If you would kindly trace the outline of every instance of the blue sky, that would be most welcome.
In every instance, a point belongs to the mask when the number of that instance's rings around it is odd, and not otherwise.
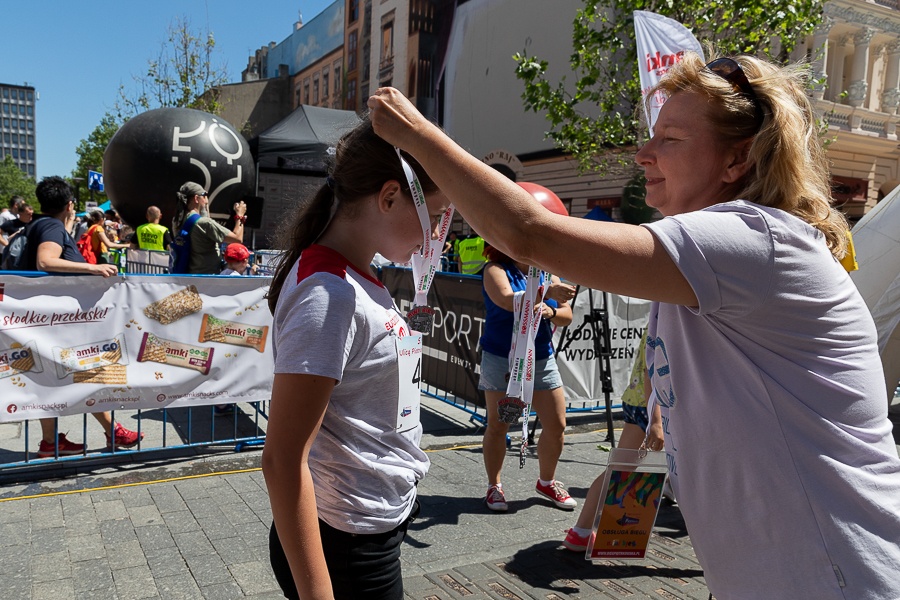
[[[86,138],[115,103],[120,85],[133,90],[133,76],[145,74],[148,60],[157,56],[176,17],[186,17],[194,31],[211,30],[217,43],[214,63],[226,66],[230,82],[238,82],[251,53],[272,41],[279,43],[290,35],[301,10],[304,22],[308,22],[335,0],[267,0],[261,3],[242,0],[154,0],[147,2],[124,0],[18,0],[2,3],[2,48],[0,55],[0,83],[34,86],[40,97],[36,107],[37,153],[37,178],[50,175],[69,175],[76,163],[75,150],[81,140]]]

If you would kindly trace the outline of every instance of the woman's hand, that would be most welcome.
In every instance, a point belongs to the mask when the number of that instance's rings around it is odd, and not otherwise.
[[[376,133],[390,144],[408,150],[408,144],[415,139],[414,134],[423,128],[431,125],[405,96],[395,88],[390,87],[378,88],[368,100],[366,105],[370,108],[369,118]]]
[[[564,303],[574,298],[576,289],[573,285],[560,282],[554,281],[549,286],[545,295],[546,298],[554,300],[559,303]]]

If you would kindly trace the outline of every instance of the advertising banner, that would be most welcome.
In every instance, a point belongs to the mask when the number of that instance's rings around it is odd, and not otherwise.
[[[483,407],[483,393],[478,390],[479,362],[478,346],[484,320],[484,306],[482,294],[481,278],[438,272],[434,278],[428,299],[429,305],[435,310],[434,321],[430,332],[425,333],[423,339],[423,380],[430,385]],[[413,277],[410,269],[386,267],[382,269],[382,280],[403,314],[413,306]]]
[[[0,276],[0,422],[122,409],[152,409],[269,400],[271,393],[273,366],[271,331],[272,320],[264,296],[271,280],[264,277],[188,277],[168,276],[84,277],[36,277]]]
[[[610,374],[612,389],[610,396],[615,405],[629,384],[634,359],[642,339],[641,334],[647,323],[651,303],[645,300],[610,294],[591,289],[579,287],[575,298],[571,303],[573,310],[573,321],[569,327],[557,328],[554,337],[554,347],[557,351],[557,363],[564,385],[567,402],[603,400],[605,396],[601,379],[601,353],[605,352],[602,336],[598,339],[594,332],[602,332],[600,320],[603,312],[608,315]],[[597,330],[591,325],[597,321]]]

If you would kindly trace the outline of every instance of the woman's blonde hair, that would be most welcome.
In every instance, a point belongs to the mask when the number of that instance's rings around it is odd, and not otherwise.
[[[754,102],[735,85],[708,69],[700,56],[692,52],[685,55],[645,97],[650,100],[657,90],[667,97],[681,91],[699,93],[708,98],[710,120],[724,142],[736,142],[755,136],[748,153],[752,166],[735,197],[765,206],[781,209],[800,218],[823,233],[828,247],[838,260],[846,253],[848,224],[843,215],[832,207],[828,163],[819,136],[815,113],[806,91],[809,70],[807,65],[780,66],[755,57],[743,55],[734,58],[743,70],[757,98],[763,118],[760,126]]]

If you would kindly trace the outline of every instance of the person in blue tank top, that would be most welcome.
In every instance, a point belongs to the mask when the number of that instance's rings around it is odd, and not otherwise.
[[[488,485],[485,503],[490,510],[504,512],[508,507],[500,479],[506,448],[506,437],[510,426],[500,419],[498,407],[500,401],[507,396],[507,384],[510,376],[509,357],[514,326],[513,300],[515,292],[525,292],[528,266],[514,261],[489,244],[483,253],[489,261],[483,272],[483,292],[485,304],[485,323],[481,339],[482,355],[479,388],[485,392],[487,421],[482,447]],[[562,484],[555,479],[555,470],[563,448],[565,423],[565,396],[553,351],[551,326],[565,326],[572,322],[572,310],[568,303],[575,293],[574,287],[561,282],[552,275],[545,299],[539,307],[541,320],[535,342],[535,364],[533,406],[543,427],[538,442],[539,479],[535,490],[563,510],[573,510],[576,504]]]

